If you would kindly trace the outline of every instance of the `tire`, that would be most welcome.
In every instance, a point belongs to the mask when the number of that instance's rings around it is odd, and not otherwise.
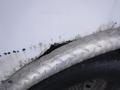
[[[112,51],[120,49],[120,28],[115,28],[104,31],[95,33],[84,37],[76,40],[57,49],[48,54],[37,59],[33,62],[25,66],[20,70],[18,71],[7,80],[0,85],[0,90],[26,90],[30,88],[32,86],[50,77],[51,76],[55,75],[55,74],[68,68],[68,69],[72,66],[82,63],[86,61],[92,61],[88,59],[107,53]],[[77,70],[76,68],[75,71],[69,73],[73,73],[73,77],[72,75],[71,77],[76,78],[78,76],[74,76],[75,73],[79,72],[83,72],[79,74],[81,77],[78,78],[83,78],[84,75],[88,75],[92,76],[90,78],[94,77],[93,76],[97,78],[97,77],[100,78],[99,74],[104,73],[103,75],[107,77],[109,76],[109,70],[112,77],[109,77],[108,79],[113,77],[113,73],[117,73],[113,71],[119,71],[118,66],[120,65],[116,65],[120,63],[116,62],[118,63],[109,62],[109,59],[108,61],[103,63],[101,62],[99,64],[95,64],[97,63],[95,59],[95,62],[89,63],[84,67],[84,63],[82,67],[80,66],[82,69]],[[88,76],[85,76],[85,78],[86,80]],[[116,74],[114,75],[119,75],[120,74]],[[61,76],[63,75],[63,77],[64,77],[63,73]],[[67,79],[70,79],[70,76],[69,78]],[[116,78],[113,79],[116,80]],[[72,80],[77,80],[75,79],[74,79]],[[58,84],[60,85],[59,82]],[[102,60],[98,60],[100,61]],[[105,68],[105,72],[104,70]],[[110,72],[112,71],[112,73]],[[68,73],[67,75],[69,75]],[[116,77],[118,76],[114,76]]]

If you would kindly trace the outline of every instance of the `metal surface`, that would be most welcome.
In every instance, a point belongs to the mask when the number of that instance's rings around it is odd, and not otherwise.
[[[77,63],[83,62],[82,61],[100,54],[114,50],[120,48],[120,28],[115,28],[113,29],[112,29],[104,31],[89,35],[85,37],[72,42],[55,50],[49,54],[45,56],[44,56],[37,60],[33,62],[28,65],[27,65],[23,68],[17,72],[8,80],[4,82],[0,85],[0,90],[25,90],[32,86],[33,85],[43,80],[56,73]]]

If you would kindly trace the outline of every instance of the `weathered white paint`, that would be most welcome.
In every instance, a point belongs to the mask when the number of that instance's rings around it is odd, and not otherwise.
[[[89,34],[92,32],[96,31],[100,25],[106,24],[112,21],[116,21],[119,22],[120,18],[120,14],[119,10],[120,6],[120,1],[118,0],[0,0],[0,42],[1,40],[0,48],[0,52],[4,52],[9,50],[18,49],[25,47],[29,47],[29,46],[38,44],[39,42],[48,44],[54,42],[56,42],[60,40],[67,40],[71,38],[72,38],[78,34],[82,35],[81,36]]]

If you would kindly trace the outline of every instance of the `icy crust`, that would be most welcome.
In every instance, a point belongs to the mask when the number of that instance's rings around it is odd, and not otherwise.
[[[72,37],[68,39],[61,39],[61,38],[59,35],[58,38],[60,40],[56,41],[53,39],[52,39],[47,43],[39,43],[38,45],[34,45],[30,47],[26,48],[22,48],[21,50],[14,50],[10,52],[9,51],[7,52],[1,53],[0,56],[0,68],[1,66],[0,71],[0,83],[6,80],[17,71],[27,64],[35,60],[37,59],[35,58],[39,58],[49,53],[53,50],[72,41],[77,39],[81,37],[80,36],[79,34],[74,37]]]
[[[6,52],[0,55],[0,84],[2,80],[3,81],[9,78],[10,74],[11,75],[21,68],[25,65],[29,63],[37,58],[41,55],[48,49],[49,49],[50,45],[46,45],[46,44],[39,43],[38,45],[35,45],[28,48],[24,48],[20,50],[14,50],[11,52]]]
[[[50,43],[40,43],[37,45],[32,46],[28,48],[24,48],[20,50],[14,50],[11,52],[6,52],[2,54],[0,54],[0,68],[1,66],[0,71],[0,83],[5,80],[7,79],[18,70],[27,64],[35,60],[35,59],[40,57],[48,53],[49,53],[49,52],[52,46],[52,50],[53,49],[59,48],[58,47],[68,43],[74,40],[80,39],[82,35],[78,34],[77,35],[68,39],[62,39],[59,37],[58,36],[59,40],[58,41],[54,41],[54,39],[52,39],[48,42]],[[95,31],[97,32],[92,32],[90,33],[94,33],[110,29],[115,28],[119,26],[117,23],[113,22],[107,25],[101,25],[98,30]],[[57,48],[56,46],[57,44]],[[54,47],[56,48],[53,48]]]
[[[81,62],[88,59],[104,53],[108,52],[112,50],[116,50],[120,48],[120,41],[119,43],[120,37],[120,28],[115,28],[108,30],[104,31],[89,35],[85,37],[78,40],[76,40],[64,46],[60,47],[57,49],[48,54],[27,65],[12,76],[6,81],[5,82],[1,84],[2,89],[0,90],[25,90],[39,82],[63,70],[64,69]]]
[[[56,42],[54,42],[52,41],[51,43],[47,44],[40,43],[37,45],[32,46],[28,48],[24,48],[20,50],[14,50],[11,52],[5,52],[2,54],[0,54],[0,67],[1,65],[0,72],[0,83],[6,80],[13,74],[21,68],[27,64],[49,53],[53,50],[72,41],[73,40],[77,39],[78,38],[78,34],[77,37],[74,38],[70,40],[64,41],[64,40]]]

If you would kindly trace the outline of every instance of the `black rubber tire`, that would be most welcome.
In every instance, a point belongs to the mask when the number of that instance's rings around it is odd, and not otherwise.
[[[50,77],[35,85],[29,89],[27,90],[61,90],[65,88],[80,82],[86,80],[93,79],[97,79],[97,78],[106,80],[107,81],[109,82],[107,83],[111,83],[113,84],[107,87],[106,86],[106,90],[108,90],[108,88],[112,90],[118,90],[118,87],[116,85],[120,86],[120,76],[119,78],[120,74],[120,50],[114,50],[116,51],[112,51],[95,57],[88,60],[86,60],[69,68],[62,71]]]

